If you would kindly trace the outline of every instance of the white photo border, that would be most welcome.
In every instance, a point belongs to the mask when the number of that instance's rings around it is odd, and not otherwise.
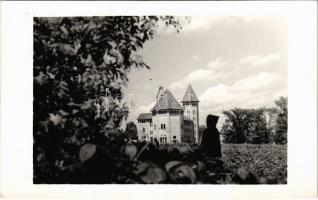
[[[1,173],[0,177],[1,185],[1,193],[6,197],[63,197],[137,199],[174,199],[247,198],[252,198],[315,197],[317,193],[317,17],[317,1],[297,1],[265,2],[261,1],[227,2],[193,2],[189,1],[185,2],[142,1],[132,2],[128,1],[104,2],[99,1],[91,2],[64,2],[60,1],[48,2],[8,2],[1,2],[1,98]],[[33,185],[33,169],[32,165],[33,137],[32,125],[33,115],[33,17],[68,16],[110,16],[113,15],[147,15],[208,16],[278,16],[285,17],[288,21],[288,89],[289,108],[288,125],[288,183],[284,185],[143,185]]]

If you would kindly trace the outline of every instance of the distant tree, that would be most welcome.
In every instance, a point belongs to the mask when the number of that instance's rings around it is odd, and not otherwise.
[[[198,144],[201,144],[202,136],[204,132],[207,127],[205,125],[201,125],[199,126],[198,139]]]
[[[287,97],[281,97],[275,101],[276,107],[270,108],[245,109],[237,108],[222,112],[226,117],[225,122],[222,127],[221,132],[223,139],[223,143],[245,143],[262,144],[266,143],[287,144],[287,117],[288,113],[287,104]]]
[[[275,108],[266,108],[264,109],[264,113],[266,121],[266,131],[268,135],[268,142],[270,143],[274,143],[275,139],[275,137],[274,133],[276,124],[277,114],[277,108],[273,107]]]
[[[257,144],[261,144],[268,143],[269,141],[269,133],[267,130],[266,117],[264,114],[264,108],[259,108],[257,109],[250,109],[249,112],[249,119],[248,128],[245,135],[247,144],[248,143]]]
[[[237,134],[233,125],[233,122],[228,118],[229,119],[225,119],[225,121],[222,127],[220,132],[222,137],[220,138],[222,138],[222,142],[225,143],[237,143]]]
[[[228,111],[223,111],[223,113],[227,118],[224,123],[222,127],[221,132],[223,139],[223,143],[253,143],[255,144],[268,143],[269,139],[269,135],[266,128],[266,118],[264,114],[264,108],[254,109],[247,109],[235,108]]]
[[[228,111],[223,111],[223,114],[227,117],[221,131],[223,136],[224,142],[227,143],[245,143],[246,141],[246,133],[248,129],[249,119],[250,114],[248,110],[239,108],[235,108]]]
[[[276,107],[277,105],[278,115],[276,119],[276,123],[274,137],[274,142],[278,144],[285,144],[287,143],[287,139],[288,121],[288,101],[287,97],[280,97],[279,99],[275,101]]]
[[[125,135],[129,137],[130,139],[134,140],[138,140],[138,134],[137,127],[134,122],[130,122],[126,124]]]

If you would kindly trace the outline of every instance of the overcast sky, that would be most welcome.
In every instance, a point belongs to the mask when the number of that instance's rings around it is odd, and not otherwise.
[[[144,59],[151,69],[132,70],[129,75],[129,86],[123,91],[130,106],[130,113],[128,121],[134,121],[141,112],[149,112],[155,102],[156,89],[161,85],[171,91],[177,100],[181,100],[188,84],[191,83],[200,101],[200,124],[205,124],[205,119],[208,113],[220,115],[224,109],[229,109],[233,107],[245,107],[274,106],[274,100],[281,96],[287,96],[287,25],[283,18],[269,17],[192,17],[192,22],[183,24],[184,30],[180,33],[162,28],[154,39],[146,43],[142,53]],[[224,119],[221,115],[220,127]]]

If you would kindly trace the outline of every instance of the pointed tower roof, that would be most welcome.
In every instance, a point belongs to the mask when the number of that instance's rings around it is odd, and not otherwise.
[[[196,95],[191,85],[192,84],[189,84],[187,89],[184,95],[182,102],[199,102],[199,100]]]
[[[152,111],[165,110],[169,109],[174,110],[179,110],[184,108],[178,103],[178,102],[169,90],[168,89],[163,92],[163,93],[158,99],[155,105],[151,110]]]

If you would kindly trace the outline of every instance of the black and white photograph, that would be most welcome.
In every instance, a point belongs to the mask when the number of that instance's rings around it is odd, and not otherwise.
[[[89,17],[34,17],[33,86],[33,184],[287,184],[288,106],[287,43],[287,24],[284,18],[268,16],[200,16],[93,16]]]
[[[103,199],[151,199],[155,200],[192,199],[237,199],[254,198],[258,199],[317,198],[317,96],[317,2],[310,1],[87,1],[1,1],[0,103],[0,198]]]

